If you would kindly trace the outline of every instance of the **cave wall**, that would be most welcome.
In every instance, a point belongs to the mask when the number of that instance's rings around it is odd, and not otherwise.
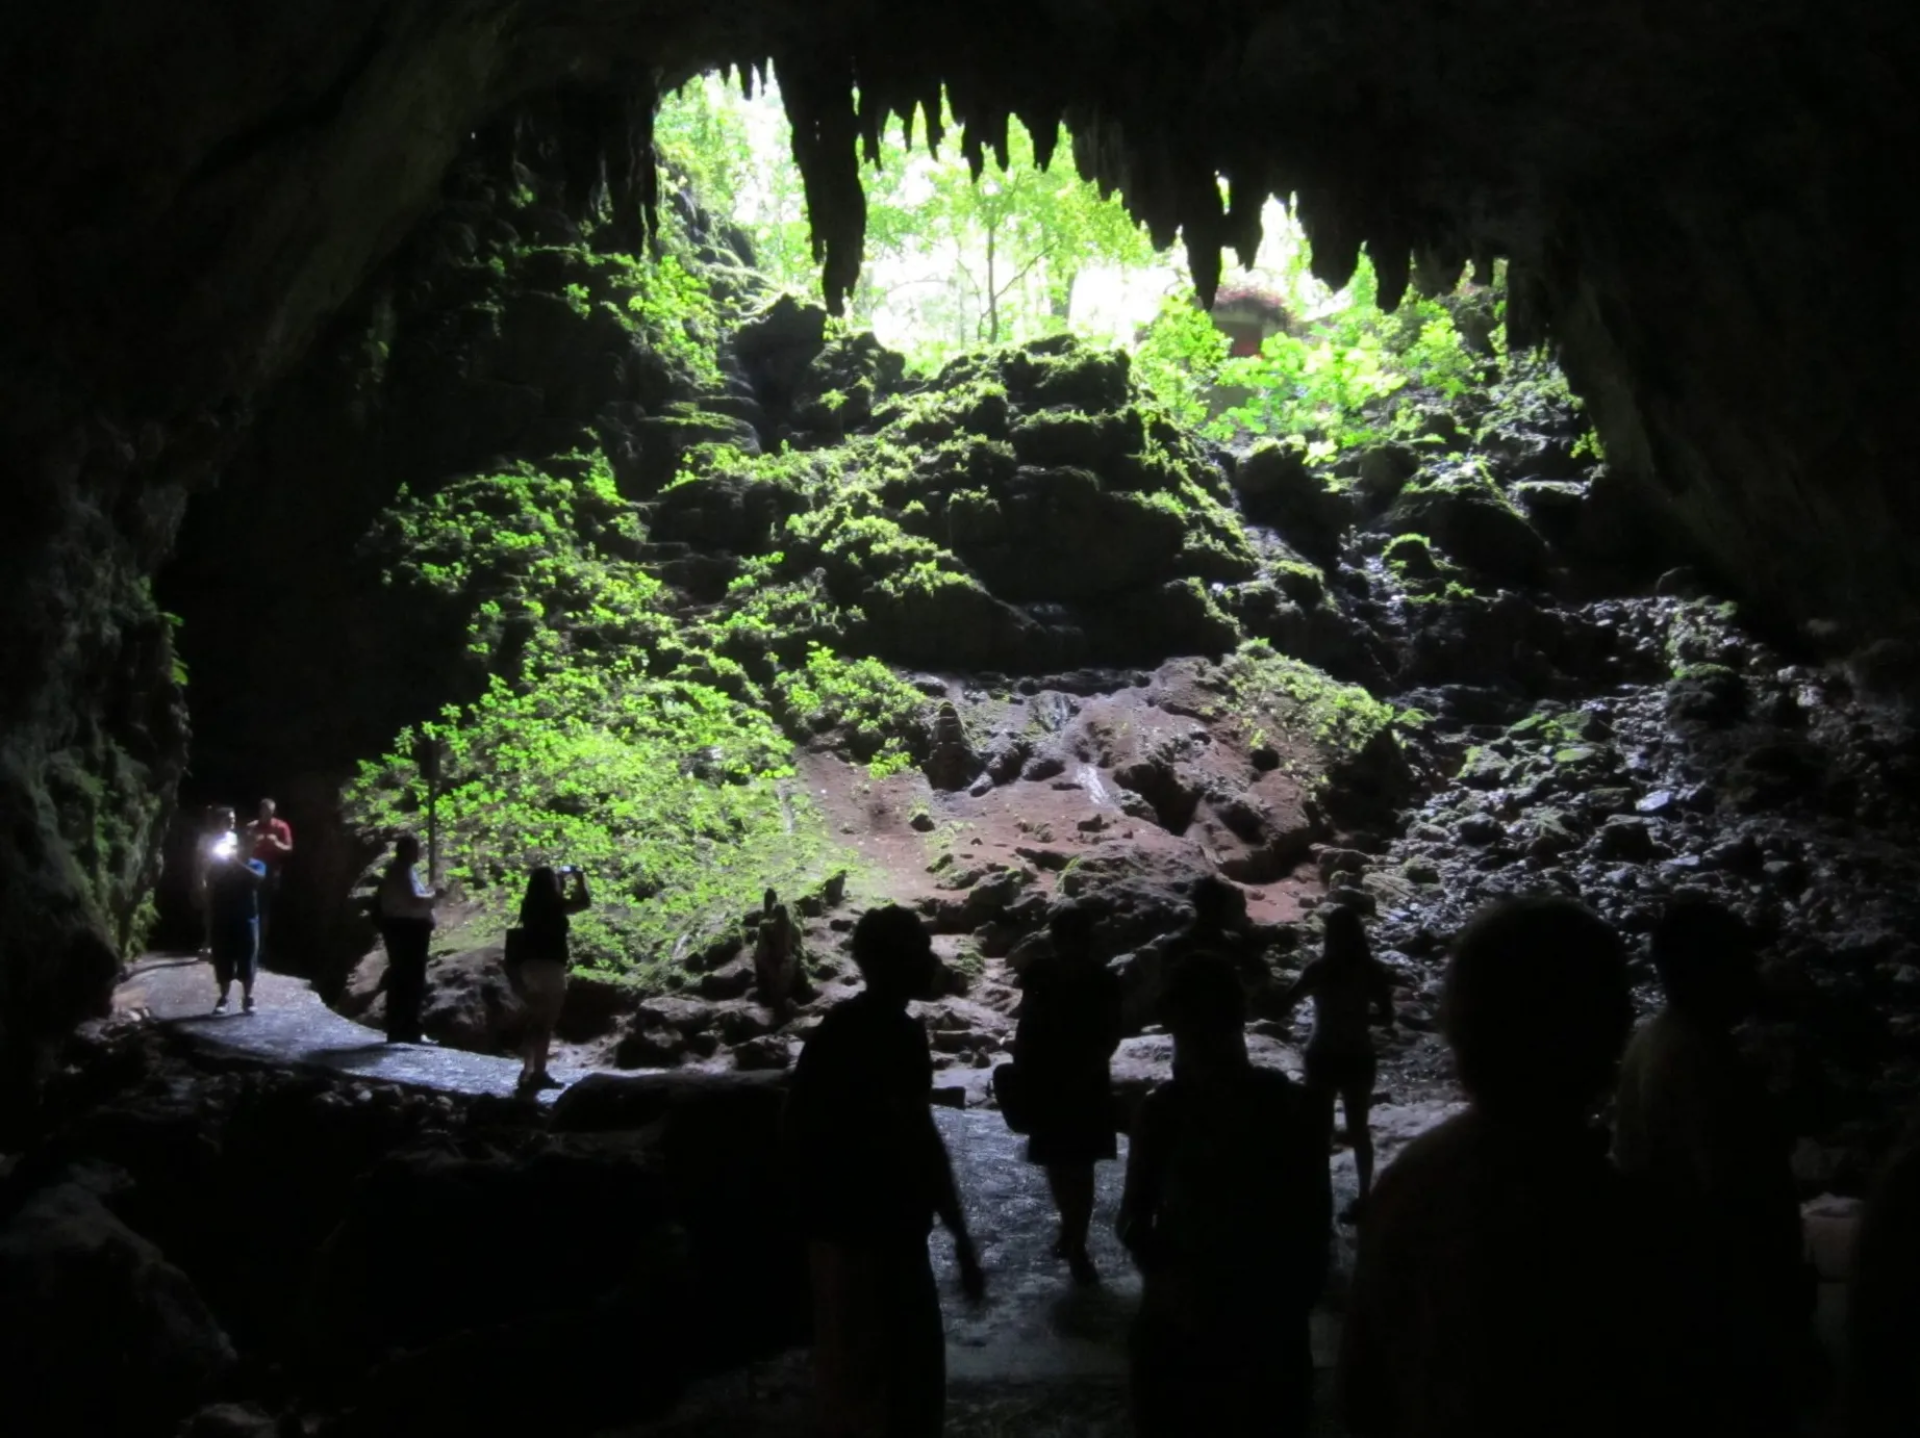
[[[852,282],[863,218],[854,152],[863,133],[948,86],[971,153],[991,153],[1008,116],[1073,122],[1081,169],[1119,188],[1162,240],[1182,226],[1198,282],[1210,293],[1223,247],[1248,247],[1265,193],[1297,193],[1323,276],[1339,282],[1366,241],[1390,295],[1405,276],[1442,284],[1471,256],[1511,258],[1514,337],[1556,339],[1616,461],[1660,486],[1729,578],[1788,619],[1833,618],[1879,633],[1911,623],[1920,594],[1913,556],[1892,540],[1917,518],[1903,398],[1915,372],[1916,298],[1900,256],[1916,118],[1902,86],[1920,52],[1914,7],[1892,0],[1676,0],[1655,10],[1621,0],[1553,8],[1511,0],[1144,0],[1094,7],[1065,0],[981,0],[962,6],[763,0],[294,0],[270,8],[80,0],[9,19],[0,98],[10,144],[0,152],[0,384],[7,521],[0,536],[0,1044],[13,1062],[100,997],[150,879],[153,834],[186,754],[166,626],[146,590],[191,494],[212,481],[259,399],[422,214],[456,148],[504,104],[564,82],[627,124],[625,173],[645,148],[630,99],[710,64],[773,62],[793,113],[831,295]]]

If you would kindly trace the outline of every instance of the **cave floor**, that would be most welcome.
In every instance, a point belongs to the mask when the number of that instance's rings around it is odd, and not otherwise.
[[[935,1108],[989,1281],[988,1296],[976,1306],[961,1298],[949,1240],[937,1232],[931,1244],[945,1312],[949,1382],[948,1434],[971,1438],[1018,1434],[1046,1438],[1099,1438],[1126,1433],[1126,1334],[1140,1286],[1112,1232],[1126,1159],[1101,1166],[1091,1250],[1103,1277],[1097,1285],[1076,1286],[1051,1253],[1055,1227],[1043,1176],[1024,1161],[1024,1140],[1008,1132],[996,1112]],[[304,981],[263,971],[255,989],[260,1009],[253,1015],[210,1016],[214,987],[208,966],[190,955],[148,955],[132,967],[115,996],[116,1010],[170,1025],[210,1048],[286,1067],[315,1067],[376,1081],[464,1094],[510,1094],[518,1061],[446,1048],[383,1043],[381,1035],[328,1009]],[[622,1438],[799,1438],[811,1432],[806,1352],[795,1351],[696,1385],[670,1419],[622,1431]],[[1327,1299],[1312,1321],[1318,1387],[1324,1399],[1339,1338],[1339,1315],[1352,1266],[1353,1229],[1339,1226]],[[1382,1103],[1372,1120],[1382,1168],[1412,1139],[1456,1109],[1449,1101]],[[1337,1208],[1355,1195],[1352,1154],[1340,1143],[1331,1163]],[[1835,1340],[1840,1271],[1822,1288],[1823,1336]],[[1314,1432],[1336,1433],[1321,1401]],[[559,1070],[571,1082],[589,1071]]]
[[[1051,1252],[1055,1225],[1042,1174],[1024,1161],[1024,1144],[990,1111],[938,1108],[937,1113],[990,1284],[986,1300],[974,1306],[960,1297],[950,1243],[937,1232],[932,1245],[946,1312],[952,1414],[948,1432],[958,1434],[1100,1435],[1125,1432],[1126,1334],[1140,1286],[1112,1232],[1127,1152],[1121,1139],[1121,1162],[1102,1164],[1091,1250],[1104,1278],[1098,1285],[1075,1286]],[[210,1016],[214,987],[208,966],[190,955],[150,955],[134,965],[116,994],[116,1009],[168,1024],[211,1048],[291,1067],[319,1067],[372,1080],[471,1094],[509,1094],[518,1071],[517,1061],[437,1047],[384,1044],[380,1034],[329,1010],[304,981],[264,971],[256,985],[257,1013]],[[806,1433],[809,1419],[806,1354],[794,1352],[700,1386],[671,1420],[633,1432],[665,1435]],[[1439,1107],[1423,1105],[1379,1114],[1387,1152],[1441,1116]],[[1314,1322],[1316,1360],[1325,1371],[1337,1346],[1337,1318],[1323,1310]],[[1351,1157],[1344,1152],[1335,1158],[1336,1203],[1345,1204],[1353,1195]],[[1341,1232],[1335,1298],[1350,1266],[1351,1229]],[[560,1070],[570,1082],[586,1071]]]
[[[387,1044],[381,1034],[330,1010],[305,981],[263,970],[255,984],[257,1011],[251,1015],[239,1013],[237,992],[230,1012],[215,1017],[210,1011],[217,992],[209,965],[190,955],[147,955],[134,964],[116,992],[115,1008],[172,1025],[211,1046],[291,1067],[318,1067],[336,1073],[455,1093],[511,1096],[520,1068],[518,1060],[429,1045]],[[556,1077],[572,1083],[585,1073],[556,1063]]]

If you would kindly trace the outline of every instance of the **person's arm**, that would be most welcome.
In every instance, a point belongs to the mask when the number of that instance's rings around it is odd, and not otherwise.
[[[1282,997],[1280,1011],[1281,1018],[1289,1016],[1301,1000],[1312,995],[1318,983],[1321,970],[1321,960],[1311,961]]]
[[[939,1220],[953,1238],[963,1292],[970,1299],[978,1300],[985,1292],[985,1280],[962,1208],[948,1152],[939,1132],[930,1104],[923,1104],[927,1158],[934,1184],[935,1210]]]
[[[1098,1019],[1102,1051],[1109,1059],[1117,1050],[1124,1035],[1124,1018],[1121,988],[1117,979],[1103,971],[1100,976],[1101,980],[1099,996]]]
[[[270,826],[267,831],[267,837],[275,849],[283,856],[293,853],[293,844],[290,826],[282,821]]]
[[[591,906],[591,899],[584,871],[576,869],[572,876],[573,881],[571,892],[566,896],[565,911],[570,914],[581,912]]]
[[[905,1050],[901,1051],[897,1094],[912,1108],[911,1122],[919,1129],[920,1162],[925,1165],[925,1179],[938,1220],[953,1238],[963,1292],[972,1300],[984,1294],[984,1277],[962,1208],[949,1155],[933,1115],[931,1100],[933,1068],[926,1035],[916,1024],[910,1066]]]
[[[1375,987],[1374,999],[1380,1024],[1390,1030],[1395,1026],[1396,1020],[1393,998],[1392,973],[1376,960],[1373,964]]]

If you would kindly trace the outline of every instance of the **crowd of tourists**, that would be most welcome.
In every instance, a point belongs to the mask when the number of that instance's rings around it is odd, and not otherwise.
[[[1589,910],[1565,898],[1516,899],[1484,908],[1459,935],[1446,972],[1442,1019],[1468,1105],[1406,1147],[1375,1184],[1367,1127],[1375,1064],[1370,1025],[1394,1021],[1389,971],[1371,956],[1359,916],[1338,908],[1326,914],[1324,948],[1286,997],[1316,1004],[1304,1085],[1249,1061],[1242,966],[1194,943],[1216,922],[1203,887],[1193,922],[1172,942],[1158,1016],[1173,1041],[1172,1078],[1151,1091],[1135,1113],[1116,1231],[1144,1280],[1129,1351],[1134,1429],[1145,1438],[1305,1434],[1313,1397],[1309,1320],[1326,1284],[1334,1221],[1329,1155],[1334,1104],[1343,1103],[1360,1182],[1357,1255],[1333,1386],[1345,1431],[1364,1438],[1440,1435],[1790,1434],[1818,1367],[1811,1323],[1813,1298],[1787,1144],[1732,1037],[1757,992],[1755,943],[1736,916],[1705,901],[1675,900],[1653,940],[1668,1007],[1634,1034],[1622,939]],[[907,1003],[926,992],[932,941],[913,912],[895,906],[866,912],[852,934],[864,991],[832,1009],[805,1044],[788,1091],[788,1138],[814,1277],[818,1432],[840,1438],[938,1434],[945,1400],[942,1330],[927,1239],[936,1218],[952,1235],[966,1292],[985,1286],[932,1111],[930,1045]],[[1090,914],[1065,906],[1051,920],[1052,953],[1027,968],[1013,1064],[995,1088],[1047,1177],[1060,1218],[1057,1253],[1077,1280],[1098,1278],[1087,1248],[1096,1164],[1117,1155],[1109,1062],[1121,1036],[1121,990],[1096,955]],[[1612,1131],[1595,1122],[1612,1096]]]
[[[1377,1065],[1372,1028],[1395,1024],[1392,972],[1372,956],[1360,915],[1338,906],[1323,913],[1323,948],[1282,998],[1315,1006],[1302,1083],[1251,1062],[1246,1042],[1248,961],[1220,880],[1199,881],[1188,924],[1158,941],[1158,1019],[1173,1042],[1172,1074],[1121,1121],[1109,1069],[1124,1030],[1122,985],[1100,956],[1095,913],[1074,903],[1053,910],[1046,950],[1025,966],[1012,1062],[994,1071],[999,1105],[1046,1179],[1059,1220],[1056,1254],[1076,1282],[1099,1281],[1089,1249],[1097,1164],[1118,1157],[1117,1128],[1132,1134],[1116,1234],[1143,1276],[1130,1350],[1132,1410],[1142,1438],[1305,1434],[1314,1393],[1309,1321],[1327,1280],[1335,1220],[1329,1158],[1338,1104],[1354,1155],[1359,1197],[1338,1217],[1359,1227],[1334,1389],[1344,1425],[1360,1438],[1524,1432],[1597,1437],[1648,1427],[1677,1432],[1786,1436],[1814,1378],[1813,1299],[1786,1139],[1733,1037],[1758,995],[1756,942],[1736,914],[1691,895],[1671,901],[1651,941],[1667,1007],[1632,1032],[1625,945],[1611,927],[1571,899],[1524,897],[1487,906],[1457,936],[1445,976],[1441,1020],[1467,1106],[1405,1147],[1376,1184],[1369,1118]],[[942,1429],[945,1340],[927,1238],[936,1219],[952,1234],[963,1290],[977,1298],[986,1285],[930,1104],[934,1068],[927,1034],[908,1006],[933,990],[931,935],[913,911],[892,905],[864,912],[850,937],[863,988],[825,1013],[798,1056],[787,1095],[784,1146],[811,1261],[819,1430],[833,1438],[917,1438]],[[243,830],[229,807],[212,810],[197,884],[223,1012],[238,980],[246,1013],[291,832],[268,799]],[[567,987],[571,918],[592,903],[584,875],[569,867],[534,869],[505,948],[508,974],[527,1011],[521,1091],[556,1086],[547,1061]],[[384,866],[374,903],[388,959],[386,1038],[419,1043],[427,956],[441,892],[420,876],[420,843],[407,836]],[[753,961],[762,1000],[785,1013],[808,994],[797,926],[771,890],[759,920]]]

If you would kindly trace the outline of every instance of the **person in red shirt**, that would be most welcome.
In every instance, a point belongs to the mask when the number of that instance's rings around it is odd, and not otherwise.
[[[247,825],[246,840],[251,858],[264,864],[267,878],[258,891],[259,923],[259,953],[263,959],[267,950],[271,918],[282,876],[285,861],[293,850],[293,838],[290,824],[277,817],[277,804],[272,798],[263,798],[259,804],[258,817]]]

